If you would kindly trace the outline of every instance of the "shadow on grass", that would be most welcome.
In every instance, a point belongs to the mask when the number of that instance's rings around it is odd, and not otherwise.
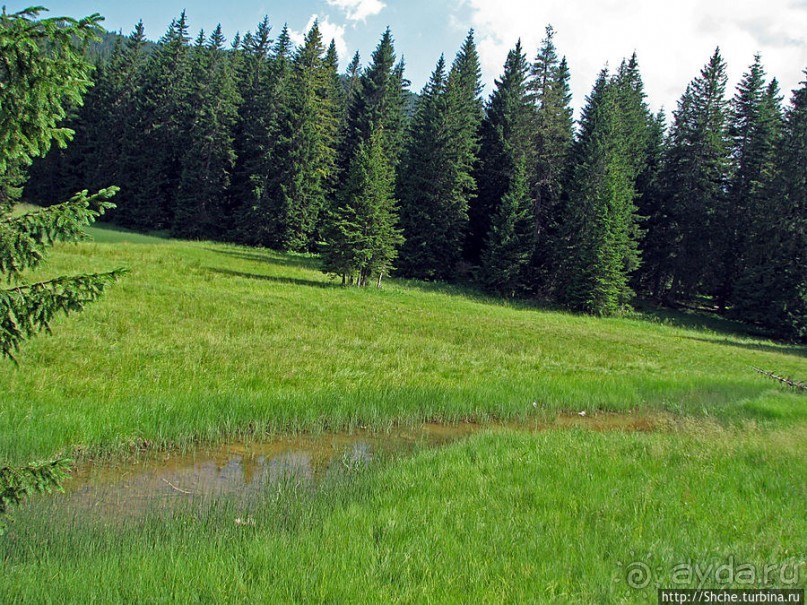
[[[393,276],[394,284],[419,292],[455,296],[483,304],[504,305],[517,309],[525,309],[549,311],[562,311],[562,308],[536,299],[502,297],[491,294],[470,282],[451,283],[438,281],[427,281]],[[218,249],[207,247],[206,251],[243,260],[266,263],[279,266],[319,271],[321,267],[321,260],[318,256],[286,253],[263,248],[257,248],[246,250],[236,250]],[[321,283],[308,280],[276,277],[270,278],[279,282],[308,284]],[[257,275],[257,279],[269,279],[268,277]],[[331,285],[337,287],[340,283],[336,280]],[[322,286],[329,287],[328,283]]]
[[[772,339],[770,335],[759,329],[703,310],[677,309],[662,307],[646,300],[638,300],[635,305],[638,318],[643,320],[695,331],[706,332],[726,336],[725,340],[692,337],[687,337],[693,340],[728,346],[807,357],[807,349],[796,345],[767,345],[760,343],[747,343],[730,340],[730,336]],[[544,299],[520,297],[504,297],[489,293],[471,281],[466,280],[454,283],[431,281],[394,277],[394,283],[407,289],[430,294],[459,297],[476,303],[508,307],[518,310],[523,310],[577,314],[568,309]],[[293,268],[319,271],[321,262],[319,256],[287,253],[264,248],[240,249],[219,249],[207,247],[206,251],[243,260]],[[277,277],[237,271],[209,268],[212,272],[285,284],[293,284],[323,288],[340,287],[337,281],[328,282],[288,277]]]
[[[691,336],[686,338],[696,341],[753,350],[805,357],[807,357],[807,347],[802,346],[784,341],[780,342],[769,333],[757,327],[722,317],[716,314],[697,310],[664,308],[647,301],[638,301],[635,307],[640,316],[654,322],[695,331],[708,332],[725,338],[708,338]],[[737,341],[729,339],[731,336],[769,340],[780,344],[769,344]]]
[[[99,243],[116,243],[155,244],[168,243],[169,239],[169,235],[167,231],[140,232],[121,227],[113,223],[105,222],[97,222],[86,228],[87,233],[94,242]]]
[[[759,343],[743,342],[726,339],[712,339],[689,336],[685,339],[706,343],[740,348],[748,350],[773,353],[784,355],[790,355],[800,357],[807,357],[807,347],[783,344],[778,345]]]
[[[395,284],[406,287],[408,289],[426,293],[461,297],[476,303],[500,306],[506,306],[513,309],[552,312],[561,312],[572,313],[572,311],[547,301],[536,298],[518,297],[509,297],[493,294],[486,291],[479,286],[471,282],[463,282],[451,283],[436,281],[429,281],[396,277],[394,279]]]
[[[267,249],[261,249],[257,248],[252,251],[217,249],[207,247],[206,251],[243,260],[273,264],[283,266],[313,270],[319,270],[321,263],[320,259],[314,256],[294,255],[275,251]]]
[[[770,335],[752,326],[705,311],[662,307],[648,301],[638,300],[634,305],[638,313],[649,320],[676,327],[701,331],[710,331],[723,334],[749,337],[766,338],[771,338]]]
[[[271,276],[210,267],[205,267],[206,270],[212,273],[234,277],[263,281],[286,285],[294,285],[327,289],[338,287],[337,285],[331,282],[316,281],[296,278]]]

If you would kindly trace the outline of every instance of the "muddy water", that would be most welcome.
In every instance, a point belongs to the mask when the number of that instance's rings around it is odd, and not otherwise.
[[[509,429],[536,431],[552,428],[588,428],[595,430],[654,431],[666,421],[664,417],[627,414],[599,414],[595,416],[563,415],[549,421],[529,420],[521,423],[489,424],[464,423],[449,425],[429,423],[413,428],[398,428],[382,434],[363,431],[280,437],[265,442],[225,444],[196,450],[188,453],[164,452],[148,455],[137,461],[123,464],[84,464],[65,485],[65,493],[54,498],[53,505],[82,514],[90,511],[102,517],[135,517],[147,513],[169,512],[190,504],[227,496],[246,501],[255,498],[269,487],[287,481],[306,486],[316,485],[331,473],[368,464],[377,456],[406,454],[418,447],[434,447],[457,441],[480,431]]]

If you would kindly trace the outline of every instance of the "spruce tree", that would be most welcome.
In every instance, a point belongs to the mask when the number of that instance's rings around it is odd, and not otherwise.
[[[100,296],[105,288],[119,276],[120,272],[64,276],[37,283],[23,283],[21,273],[40,264],[47,249],[56,241],[75,241],[82,238],[85,226],[111,206],[110,199],[117,190],[112,187],[90,196],[85,190],[66,203],[17,217],[9,215],[10,188],[35,156],[44,156],[52,144],[66,145],[74,133],[59,125],[68,104],[79,105],[90,83],[91,67],[86,60],[82,48],[86,42],[97,39],[99,16],[95,15],[78,21],[66,18],[38,19],[41,9],[34,8],[10,14],[4,10],[0,14],[0,46],[3,50],[3,66],[0,71],[0,182],[3,186],[0,201],[0,275],[10,286],[0,289],[0,357],[12,358],[24,340],[48,328],[51,320],[60,313],[77,312]],[[57,490],[71,462],[61,459],[18,467],[0,466],[0,534],[5,530],[4,517],[30,494]]]
[[[261,172],[261,162],[270,144],[269,121],[273,99],[271,93],[272,71],[270,57],[273,47],[273,41],[270,36],[271,28],[268,17],[263,17],[254,34],[249,32],[244,36],[236,53],[236,70],[237,90],[244,101],[239,105],[234,137],[236,160],[230,185],[228,205],[236,220],[232,235],[234,239],[247,243],[258,243],[252,219],[260,192],[257,177]]]
[[[140,95],[144,69],[147,62],[146,39],[143,23],[139,21],[125,42],[119,63],[113,59],[109,67],[109,78],[99,84],[108,87],[107,102],[102,102],[95,153],[92,158],[92,168],[86,176],[89,182],[98,185],[103,184],[105,176],[125,185],[119,195],[118,208],[111,213],[114,220],[122,224],[135,226],[138,222],[136,203],[132,201],[137,186],[142,159],[143,148],[141,139],[143,123],[140,119],[141,101]]]
[[[90,169],[86,172],[87,183],[92,187],[102,186],[108,178],[118,182],[123,182],[119,162],[132,114],[135,110],[138,91],[136,85],[138,74],[146,60],[145,45],[146,41],[143,23],[139,21],[120,49],[113,54],[103,80],[97,80],[96,86],[99,90],[99,102],[100,108],[95,114],[98,121],[96,130],[97,134],[90,159]],[[90,100],[86,99],[85,106],[90,105]]]
[[[524,158],[518,164],[509,190],[502,199],[493,218],[486,245],[482,255],[481,270],[481,280],[485,287],[493,292],[506,296],[513,296],[524,293],[528,269],[532,259],[535,245],[534,208],[530,194]]]
[[[793,94],[791,102],[786,111],[782,134],[775,146],[773,173],[761,190],[754,198],[756,203],[752,211],[755,223],[748,242],[745,267],[737,285],[733,315],[743,320],[767,327],[779,336],[794,340],[807,341],[807,170],[807,70],[805,70],[805,80]],[[774,81],[768,88],[763,105],[765,115],[775,115],[778,104],[778,90]]]
[[[339,60],[335,40],[331,40],[323,62],[323,73],[322,106],[324,110],[323,129],[324,138],[328,143],[330,151],[328,169],[324,175],[323,186],[325,194],[324,204],[319,214],[314,237],[314,249],[323,241],[323,232],[329,211],[334,207],[339,184],[339,160],[338,153],[343,147],[343,140],[347,123],[347,109],[349,101],[350,93],[339,73]],[[354,57],[355,65],[349,66],[349,70],[359,70],[358,51]]]
[[[269,65],[266,95],[269,102],[266,107],[266,114],[263,118],[266,126],[265,139],[260,142],[260,152],[249,176],[252,194],[240,221],[245,242],[283,249],[287,247],[284,239],[285,225],[276,222],[282,210],[282,191],[278,188],[284,184],[278,183],[276,161],[288,143],[288,119],[293,103],[291,82],[293,74],[294,45],[286,24],[272,47],[272,53]]]
[[[90,88],[84,96],[82,106],[69,108],[68,115],[62,122],[63,126],[68,127],[76,133],[68,148],[52,147],[46,156],[34,162],[27,172],[29,176],[24,195],[27,201],[44,206],[52,204],[54,200],[65,199],[84,186],[96,188],[113,179],[117,181],[115,171],[117,155],[116,147],[120,145],[120,136],[115,140],[106,140],[105,129],[117,94],[117,73],[123,54],[123,45],[120,37],[116,37],[109,62],[96,57],[93,72],[94,86]],[[101,172],[103,166],[107,171]]]
[[[123,153],[131,158],[123,175],[132,194],[125,199],[126,206],[122,215],[130,226],[142,229],[167,229],[172,227],[175,201],[182,170],[181,159],[189,143],[187,125],[191,122],[190,89],[191,63],[187,20],[184,10],[179,18],[173,21],[141,73],[140,92],[138,96],[137,122],[132,125],[132,136],[125,139]],[[148,155],[142,152],[148,148]]]
[[[325,207],[332,185],[335,171],[337,138],[339,127],[338,104],[333,85],[335,67],[326,65],[325,49],[317,22],[315,22],[294,58],[287,84],[286,105],[280,108],[269,163],[272,168],[260,203],[265,212],[260,218],[264,220],[265,244],[275,248],[300,251],[312,250],[321,212]]]
[[[566,59],[558,57],[554,41],[555,30],[547,25],[546,36],[531,69],[531,85],[536,104],[535,129],[535,170],[533,190],[536,238],[533,278],[541,289],[552,291],[552,277],[556,272],[559,260],[554,252],[561,246],[558,240],[564,190],[564,184],[570,150],[573,140],[573,111],[571,107],[570,75]]]
[[[350,106],[354,100],[354,96],[358,90],[362,70],[361,65],[361,59],[359,51],[356,51],[351,61],[347,67],[344,78],[344,87],[346,98],[346,106]]]
[[[488,102],[485,117],[481,126],[479,162],[476,178],[479,188],[478,196],[473,200],[469,210],[469,232],[466,244],[466,258],[472,262],[479,262],[488,234],[492,218],[505,194],[510,190],[516,167],[523,159],[529,168],[533,165],[532,138],[534,119],[534,107],[528,83],[529,65],[519,40],[515,47],[508,54],[502,77],[495,84],[495,89]]]
[[[581,137],[576,144],[572,186],[564,224],[566,248],[560,299],[574,309],[600,315],[614,314],[628,306],[633,295],[629,285],[630,276],[639,265],[637,217],[635,203],[635,163],[627,135],[630,131],[624,111],[619,75],[611,80],[603,69],[582,113]]]
[[[399,261],[400,270],[407,276],[429,279],[451,279],[461,259],[468,223],[468,206],[476,188],[473,170],[478,151],[478,126],[481,120],[480,73],[478,57],[471,31],[457,56],[450,72],[446,74],[444,57],[440,59],[430,81],[421,95],[411,129],[409,143],[399,182],[401,205],[401,219],[405,240]]]
[[[475,171],[480,157],[480,130],[484,114],[484,104],[482,100],[481,67],[473,31],[471,29],[456,57],[448,76],[446,88],[446,109],[450,142],[449,146],[450,160],[446,168],[451,170],[451,196],[452,204],[449,210],[450,222],[448,226],[451,256],[447,265],[455,265],[462,259],[469,228],[469,212],[471,204],[478,194],[478,184]]]
[[[659,296],[669,300],[685,300],[708,290],[716,275],[716,241],[722,228],[715,218],[726,189],[726,182],[730,162],[725,89],[727,79],[725,62],[717,49],[701,72],[700,76],[693,80],[679,102],[674,118],[661,177],[663,193],[662,210],[672,225],[671,240],[664,245],[674,251],[669,258],[669,267],[659,267],[661,273],[655,280],[660,286]]]
[[[411,97],[409,89],[410,83],[405,76],[405,60],[402,56],[393,69],[390,90],[390,102],[385,113],[386,117],[382,122],[382,129],[384,129],[386,140],[386,145],[393,168],[397,172],[405,149],[411,112]]]
[[[383,144],[385,152],[393,168],[397,169],[403,151],[405,122],[405,90],[407,83],[403,76],[403,62],[397,63],[392,35],[388,27],[372,56],[372,62],[360,76],[355,92],[349,100],[347,123],[343,143],[339,155],[341,163],[340,169],[343,183],[347,175],[347,169],[358,148],[360,142],[367,142],[373,132],[383,132],[384,139]]]
[[[647,165],[637,179],[637,197],[636,202],[643,229],[645,233],[640,245],[642,263],[633,281],[633,287],[646,295],[653,297],[663,290],[662,285],[658,280],[663,273],[663,268],[670,265],[672,225],[663,205],[660,179],[666,145],[666,119],[663,109],[650,122],[647,140]]]
[[[776,100],[771,105],[760,56],[756,55],[753,63],[739,84],[730,106],[728,131],[731,139],[731,152],[733,167],[727,192],[716,212],[717,223],[721,226],[715,246],[719,255],[715,260],[719,268],[715,285],[718,306],[722,309],[735,302],[734,291],[738,279],[745,271],[751,237],[759,219],[764,202],[760,199],[762,188],[772,175],[775,156],[775,147],[781,131],[781,111]]]
[[[172,231],[176,237],[221,239],[229,230],[225,201],[235,160],[233,133],[237,117],[237,108],[240,102],[229,56],[223,52],[224,38],[219,24],[208,41],[202,36],[193,51],[191,76],[192,88],[190,101],[191,109],[188,144],[182,155],[180,180],[178,186]]]
[[[0,100],[0,146],[3,152],[0,156],[0,212],[7,211],[20,196],[32,158],[46,155],[54,141],[59,149],[64,149],[73,132],[65,123],[72,110],[80,106],[82,97],[88,87],[87,79],[93,70],[83,56],[91,36],[81,34],[76,44],[69,44],[65,30],[59,29],[59,19],[36,19],[41,9],[33,9],[7,14],[3,6],[3,27],[8,46],[2,48],[3,68],[0,72]],[[53,36],[53,62],[49,61],[42,48]],[[80,73],[86,80],[79,85],[69,80]],[[29,94],[22,94],[18,86],[30,85]],[[66,20],[65,24],[74,27],[78,25],[75,21]],[[63,69],[64,73],[56,73],[56,69]]]
[[[328,45],[323,62],[324,75],[323,76],[324,82],[322,94],[329,104],[332,116],[337,120],[330,127],[330,137],[341,145],[341,139],[345,125],[347,102],[347,95],[339,73],[339,59],[335,41],[333,38]]]
[[[450,259],[445,258],[444,251],[446,232],[444,205],[451,192],[448,159],[449,138],[447,124],[445,59],[441,56],[429,81],[423,89],[412,125],[407,152],[401,170],[402,174],[399,180],[399,196],[401,200],[400,221],[405,240],[401,250],[399,268],[405,276],[429,279],[444,278],[454,269]]]
[[[341,283],[354,283],[361,287],[367,286],[372,279],[380,287],[383,276],[390,271],[403,238],[397,226],[397,210],[394,196],[394,171],[385,149],[385,135],[380,129],[372,133],[368,142],[360,141],[356,155],[351,163],[345,185],[341,190],[338,205],[333,212],[326,231],[326,246],[323,256],[323,272],[343,278]]]
[[[623,60],[614,77],[616,100],[620,114],[621,136],[630,152],[629,156],[630,166],[635,179],[639,179],[648,167],[649,157],[649,145],[654,119],[647,104],[643,81],[639,69],[637,56],[634,52],[628,61]]]

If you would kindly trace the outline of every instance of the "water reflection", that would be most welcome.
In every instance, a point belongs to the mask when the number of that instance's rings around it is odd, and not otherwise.
[[[576,415],[561,415],[550,422],[535,419],[518,423],[490,424],[463,423],[452,425],[430,423],[414,428],[399,428],[383,435],[359,431],[351,434],[328,434],[281,437],[265,442],[224,444],[216,447],[199,449],[188,453],[165,452],[147,456],[139,461],[122,464],[84,464],[65,485],[65,493],[56,496],[50,503],[56,508],[81,514],[94,510],[99,516],[120,517],[135,517],[147,512],[176,510],[179,506],[226,496],[248,502],[271,486],[286,482],[301,486],[313,486],[332,473],[351,469],[371,463],[373,459],[382,454],[398,455],[410,452],[418,445],[435,446],[453,442],[484,429],[543,430],[550,427],[637,431],[654,430],[669,419],[660,415],[600,414],[585,417]]]

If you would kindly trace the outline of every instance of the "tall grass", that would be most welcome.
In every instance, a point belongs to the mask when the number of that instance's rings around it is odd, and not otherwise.
[[[750,370],[752,365],[801,377],[807,375],[807,350],[748,337],[679,327],[642,318],[598,319],[510,304],[452,287],[390,280],[383,290],[342,288],[318,272],[318,258],[216,244],[178,242],[93,228],[94,243],[58,247],[38,277],[126,266],[133,271],[102,300],[80,315],[55,322],[52,335],[30,341],[19,355],[19,367],[0,363],[0,460],[19,462],[63,452],[98,454],[143,441],[160,444],[213,440],[239,433],[362,426],[383,428],[399,422],[520,417],[534,412],[657,409],[722,418],[793,423],[805,418],[804,400]]]
[[[767,585],[784,587],[779,570],[789,565],[784,579],[803,587],[807,581],[807,535],[804,428],[739,430],[700,420],[677,432],[649,434],[554,430],[538,434],[499,432],[477,435],[464,442],[340,476],[313,492],[290,483],[276,485],[249,509],[237,500],[219,501],[180,513],[170,522],[158,517],[137,525],[124,522],[100,525],[81,518],[72,520],[52,515],[51,502],[40,502],[20,513],[13,535],[1,543],[0,602],[19,603],[62,602],[356,602],[451,603],[458,602],[655,603],[657,586],[683,588],[674,575],[677,564],[692,564],[707,572],[706,587],[726,587],[714,571],[721,564],[753,566],[759,574],[754,586],[766,585],[761,573],[767,564],[777,566]],[[646,565],[652,576],[641,591],[629,586],[627,575],[634,563]]]

